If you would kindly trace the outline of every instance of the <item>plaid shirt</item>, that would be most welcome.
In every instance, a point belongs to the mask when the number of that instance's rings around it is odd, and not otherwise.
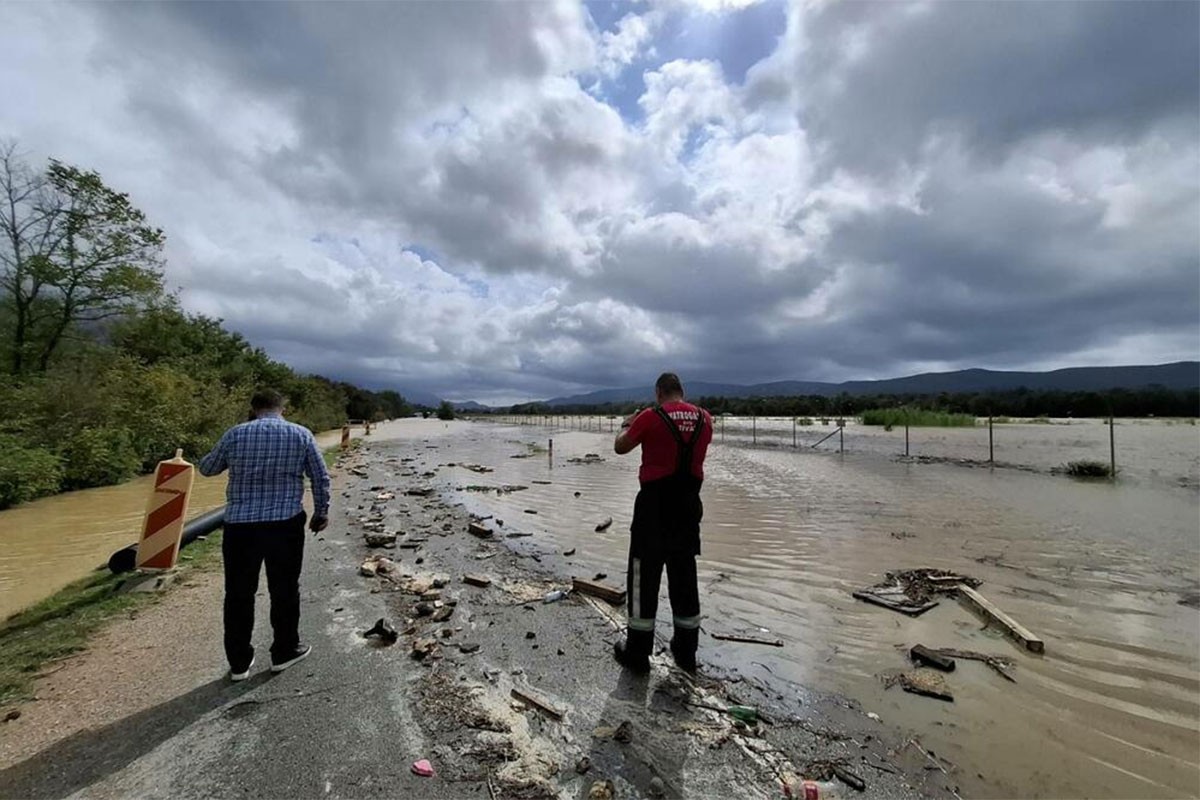
[[[328,517],[330,502],[330,478],[313,435],[306,428],[286,421],[277,415],[269,415],[233,427],[224,434],[214,449],[199,462],[199,470],[202,475],[213,476],[229,468],[227,495],[226,522],[235,523],[279,521],[292,518],[303,511],[304,475],[308,475],[312,486],[315,517]]]

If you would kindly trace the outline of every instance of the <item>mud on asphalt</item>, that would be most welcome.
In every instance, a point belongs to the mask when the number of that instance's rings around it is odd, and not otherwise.
[[[543,603],[544,594],[572,585],[565,563],[532,539],[509,540],[496,520],[475,518],[453,495],[441,496],[432,483],[442,469],[437,442],[383,442],[358,448],[340,458],[334,480],[347,535],[361,541],[361,559],[373,562],[359,578],[385,597],[398,638],[394,644],[372,637],[368,646],[401,649],[413,676],[406,684],[412,711],[432,747],[428,759],[450,795],[505,800],[524,798],[782,798],[785,779],[861,777],[865,790],[839,785],[840,795],[879,798],[954,797],[953,768],[864,713],[853,701],[778,680],[766,681],[704,662],[706,636],[701,637],[701,674],[693,679],[675,668],[660,637],[651,676],[639,678],[622,671],[612,658],[612,645],[623,632],[624,609],[573,592],[559,602]],[[761,713],[759,723],[749,726],[721,711],[730,704],[753,706]],[[467,532],[472,520],[495,533],[485,539]],[[465,584],[465,575],[486,577],[487,587]],[[609,575],[605,582],[623,587],[625,575]]]

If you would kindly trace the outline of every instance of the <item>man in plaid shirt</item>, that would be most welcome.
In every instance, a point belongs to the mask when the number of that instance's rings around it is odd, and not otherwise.
[[[251,401],[254,419],[227,430],[214,449],[199,462],[199,473],[209,477],[229,469],[226,513],[222,548],[225,572],[224,643],[232,681],[246,680],[254,663],[254,649],[251,644],[254,621],[254,607],[260,572],[265,562],[271,606],[270,617],[274,635],[271,651],[273,672],[280,672],[308,656],[312,647],[299,644],[299,580],[302,564],[306,515],[303,507],[304,475],[308,475],[313,491],[313,516],[308,528],[316,533],[327,526],[330,501],[330,477],[311,431],[282,419],[284,396],[273,390],[256,393]]]

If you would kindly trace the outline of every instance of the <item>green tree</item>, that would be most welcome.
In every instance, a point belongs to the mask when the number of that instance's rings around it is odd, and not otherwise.
[[[0,147],[0,228],[4,229],[0,249],[0,292],[7,307],[2,318],[10,372],[20,375],[32,370],[45,371],[67,337],[80,328],[144,308],[163,297],[161,253],[166,239],[162,231],[147,224],[145,214],[131,204],[129,197],[108,187],[96,172],[83,170],[52,159],[44,175],[36,175],[18,158],[14,143]]]
[[[455,417],[455,412],[452,405],[447,401],[443,400],[439,405],[436,412],[438,420],[453,420]]]

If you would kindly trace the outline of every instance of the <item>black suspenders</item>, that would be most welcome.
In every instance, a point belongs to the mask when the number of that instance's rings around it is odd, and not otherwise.
[[[695,444],[698,440],[705,422],[704,412],[697,407],[698,418],[689,441],[685,442],[676,424],[660,405],[655,405],[654,409],[657,414],[665,423],[677,445],[678,459],[675,473],[675,477],[690,475],[692,458]]]

